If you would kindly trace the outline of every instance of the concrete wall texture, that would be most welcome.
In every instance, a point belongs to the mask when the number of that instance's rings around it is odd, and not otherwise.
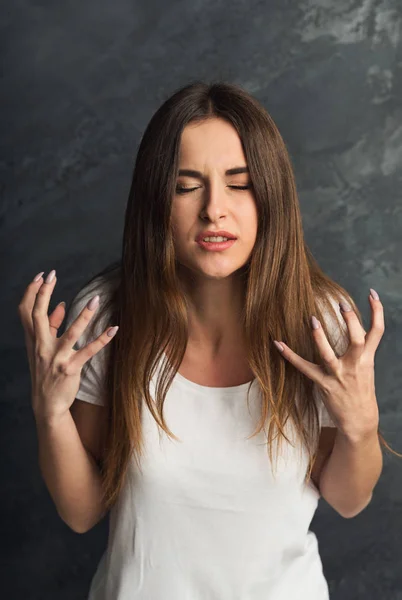
[[[1,205],[2,287],[1,385],[2,527],[2,589],[6,598],[17,600],[86,598],[88,586],[107,541],[106,520],[82,537],[74,533],[59,519],[38,469],[36,430],[30,402],[30,375],[17,307],[25,288],[37,272],[57,268],[58,280],[50,310],[62,299],[69,303],[84,281],[118,256],[132,168],[139,140],[152,114],[172,91],[194,79],[222,79],[238,83],[255,95],[273,116],[288,146],[295,168],[306,238],[322,268],[351,292],[370,327],[369,288],[376,288],[385,307],[386,330],[376,355],[376,386],[382,432],[395,450],[402,452],[402,286],[401,279],[402,231],[402,5],[399,0],[285,0],[214,2],[210,0],[127,2],[94,1],[59,3],[25,0],[3,3],[1,24],[4,71],[2,76]],[[333,600],[402,600],[402,460],[385,454],[383,471],[370,506],[354,519],[343,519],[322,500],[311,526],[318,536],[324,568]]]

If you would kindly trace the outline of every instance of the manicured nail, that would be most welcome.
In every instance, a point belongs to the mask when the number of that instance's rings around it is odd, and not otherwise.
[[[277,347],[280,352],[283,352],[284,348],[279,342],[274,340],[274,343],[276,347]]]
[[[352,310],[350,304],[344,301],[343,301],[339,303],[339,305],[342,311],[347,312]]]
[[[107,335],[110,337],[114,336],[119,328],[119,326],[114,326],[114,327],[108,330]]]
[[[55,276],[56,272],[56,270],[51,270],[53,271],[50,271],[45,280],[45,284],[46,283],[48,284],[52,282]]]
[[[35,282],[37,282],[41,277],[44,273],[44,271],[43,271],[39,273],[38,273],[33,280]]]
[[[99,305],[99,295],[95,295],[95,296],[91,298],[89,302],[87,304],[87,308],[92,311],[93,310]]]
[[[377,292],[374,289],[370,288],[370,293],[373,299],[378,300],[379,300],[379,296]]]
[[[319,320],[314,316],[311,317],[311,322],[313,329],[317,329],[321,327]]]

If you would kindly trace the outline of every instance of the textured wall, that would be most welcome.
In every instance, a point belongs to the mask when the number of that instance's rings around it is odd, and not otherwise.
[[[195,78],[224,79],[240,83],[264,104],[281,130],[294,162],[307,240],[324,270],[352,293],[369,327],[368,287],[377,289],[385,308],[386,330],[376,358],[376,384],[382,431],[392,447],[402,452],[402,359],[402,295],[401,272],[402,234],[401,171],[402,147],[401,0],[276,0],[163,2],[95,1],[61,3],[9,1],[2,8],[2,45],[6,68],[2,81],[2,169],[1,240],[3,284],[0,299],[4,319],[1,338],[2,374],[1,455],[3,459],[2,535],[2,587],[8,599],[83,599],[106,542],[106,521],[84,536],[71,532],[59,518],[37,468],[36,432],[30,404],[30,378],[17,306],[26,286],[37,272],[57,268],[58,280],[50,310],[61,300],[70,301],[83,281],[118,255],[133,162],[140,137],[153,112],[172,91]],[[369,507],[354,519],[344,520],[322,499],[313,522],[333,600],[401,600],[402,459],[385,456],[383,472]]]

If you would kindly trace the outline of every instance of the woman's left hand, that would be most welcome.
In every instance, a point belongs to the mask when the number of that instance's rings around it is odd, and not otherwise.
[[[340,303],[342,314],[347,326],[350,340],[347,350],[341,357],[337,358],[318,320],[312,316],[313,335],[324,363],[325,368],[310,362],[302,358],[294,352],[283,342],[274,342],[280,351],[278,344],[283,346],[282,355],[299,370],[320,386],[324,393],[323,401],[331,418],[341,432],[350,439],[358,440],[377,431],[379,422],[379,412],[376,398],[374,378],[374,357],[385,328],[382,302],[369,294],[371,306],[371,330],[366,334],[355,313],[347,303]],[[374,296],[378,297],[377,293],[372,290]]]

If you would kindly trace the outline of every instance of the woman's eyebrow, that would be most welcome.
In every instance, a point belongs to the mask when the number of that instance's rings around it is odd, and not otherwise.
[[[204,177],[202,173],[198,171],[189,169],[182,169],[180,170],[179,171],[178,176],[186,176],[193,177],[201,179],[205,178]],[[244,166],[240,167],[236,167],[226,170],[225,175],[234,175],[244,173],[249,173],[249,171],[248,167]]]

